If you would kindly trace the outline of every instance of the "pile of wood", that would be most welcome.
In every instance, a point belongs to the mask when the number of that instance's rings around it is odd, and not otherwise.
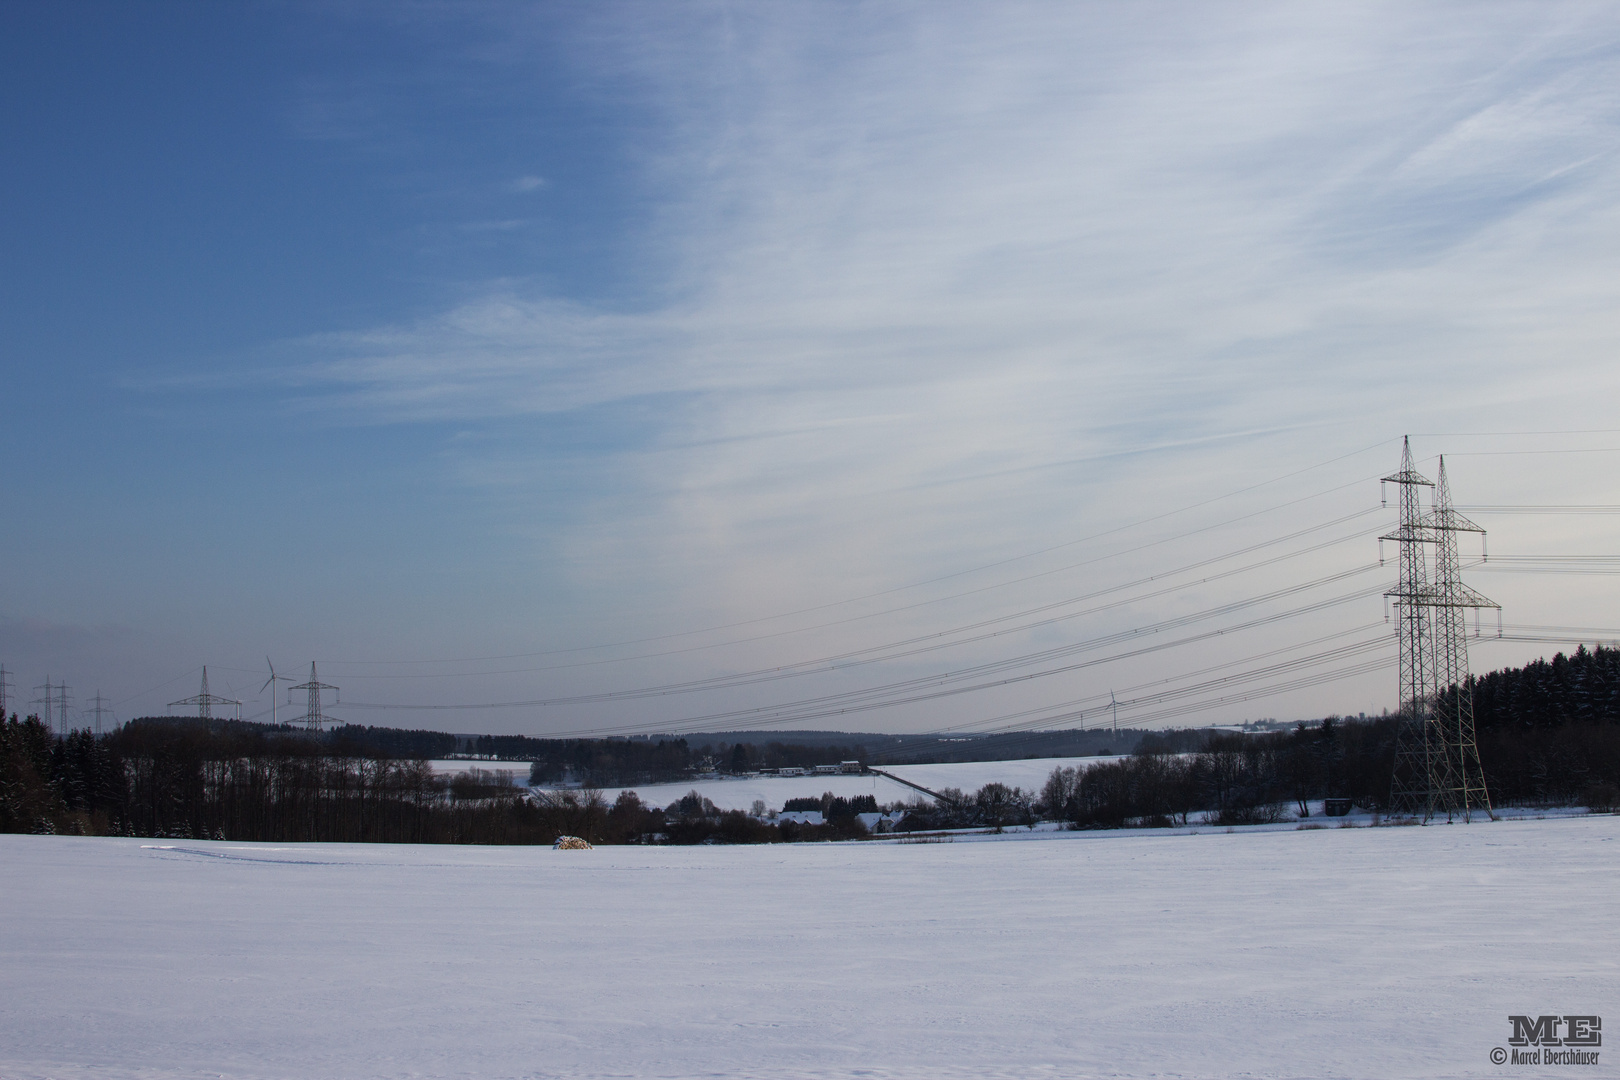
[[[582,838],[574,836],[557,836],[553,846],[554,850],[590,850],[593,846]]]

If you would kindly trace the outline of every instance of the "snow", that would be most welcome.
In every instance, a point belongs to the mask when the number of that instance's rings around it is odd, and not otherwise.
[[[428,764],[434,773],[444,775],[452,775],[473,771],[499,775],[504,774],[511,776],[515,782],[526,785],[531,769],[531,762],[523,762],[465,759],[430,760]]]
[[[949,763],[882,767],[887,771],[933,790],[945,787],[954,787],[970,794],[986,784],[996,782],[1038,793],[1054,769],[1072,767],[1083,769],[1118,759],[1111,757],[1083,757],[1026,759],[1006,761]]]
[[[1588,817],[1409,828],[1111,833],[1040,832],[954,843],[867,843],[556,851],[545,848],[282,845],[0,835],[0,1076],[27,1078],[556,1077],[1026,1077],[1031,1076],[1464,1077],[1500,1075],[1488,1054],[1507,1040],[1509,1014],[1620,1014],[1620,964],[1613,904],[1620,817]]]
[[[789,798],[818,797],[827,792],[843,797],[874,795],[880,804],[926,798],[921,792],[877,775],[823,774],[800,777],[758,776],[718,777],[665,784],[603,790],[604,797],[611,803],[622,790],[634,790],[646,804],[664,808],[693,789],[712,800],[719,809],[750,810],[755,799],[763,801],[769,809],[779,810]],[[970,794],[991,781],[1038,792],[1055,767],[1088,767],[1114,758],[1076,757],[878,767],[935,791],[943,787],[956,787]]]

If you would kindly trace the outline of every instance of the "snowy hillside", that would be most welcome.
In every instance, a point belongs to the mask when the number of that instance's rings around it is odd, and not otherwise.
[[[527,785],[532,764],[527,762],[493,761],[460,759],[433,760],[428,763],[434,773],[441,775],[452,775],[471,771],[490,774],[497,776],[504,775],[509,776],[515,783]]]
[[[882,804],[922,797],[920,792],[878,775],[832,775],[799,777],[760,776],[689,781],[683,783],[643,786],[633,789],[647,804],[664,807],[695,788],[722,809],[749,809],[756,799],[764,802],[768,809],[779,810],[787,798],[816,797],[828,792],[844,797],[871,794]],[[943,787],[954,787],[970,793],[993,781],[1038,792],[1054,768],[1075,766],[1086,767],[1112,758],[1084,757],[894,766],[880,766],[883,770],[936,791]],[[603,792],[610,803],[621,788]]]
[[[1620,983],[1612,915],[1620,818],[1606,816],[1432,827],[1148,835],[1025,833],[1015,842],[593,849],[307,845],[298,846],[0,835],[0,1076],[22,1078],[561,1077],[1027,1077],[1031,1076],[1462,1077],[1502,1075],[1488,1055],[1507,1040],[1509,1014],[1616,1014]]]

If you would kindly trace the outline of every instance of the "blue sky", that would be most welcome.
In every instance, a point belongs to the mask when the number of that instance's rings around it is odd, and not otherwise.
[[[1429,470],[1445,451],[1461,503],[1620,503],[1614,482],[1620,102],[1620,19],[1605,5],[1365,5],[1346,11],[1283,5],[224,5],[10,4],[0,14],[1,359],[6,375],[0,657],[27,698],[47,677],[111,697],[126,720],[194,692],[199,667],[259,715],[264,654],[289,670],[315,659],[355,704],[484,704],[620,691],[793,663],[959,628],[1363,510],[1407,431]],[[492,731],[634,730],[972,667],[1260,592],[1242,577],[920,658],[710,695],[488,710],[335,709],[348,720]],[[815,726],[908,729],[976,723],[1241,660],[1299,634],[1284,623],[1227,655],[1213,644],[921,704],[816,720]],[[1502,574],[1478,581],[1525,624],[1609,627],[1606,579]],[[1189,723],[1393,706],[1393,675],[1373,672],[1196,714]],[[1515,515],[1489,521],[1501,552],[1596,554],[1614,549],[1609,517]],[[1370,540],[1287,564],[1305,580],[1377,553]],[[1476,668],[1540,654],[1540,644],[1482,645]],[[1322,618],[1323,634],[1382,617],[1376,601]],[[1296,508],[1215,526],[1293,499]]]

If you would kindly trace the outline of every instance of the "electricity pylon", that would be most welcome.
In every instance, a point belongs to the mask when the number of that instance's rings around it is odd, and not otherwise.
[[[1471,685],[1469,681],[1464,610],[1499,607],[1461,582],[1456,533],[1485,531],[1454,510],[1441,459],[1440,482],[1431,512],[1422,514],[1418,488],[1436,486],[1414,470],[1408,439],[1403,443],[1402,470],[1382,480],[1400,486],[1400,523],[1395,532],[1380,537],[1400,545],[1400,575],[1396,588],[1385,595],[1393,599],[1398,623],[1401,722],[1398,730],[1391,793],[1391,811],[1420,817],[1426,822],[1442,811],[1449,821],[1459,813],[1467,822],[1476,808],[1492,814],[1475,738]],[[1425,545],[1434,545],[1434,570],[1431,578]]]
[[[29,704],[43,704],[41,718],[48,727],[59,729],[60,734],[64,737],[68,734],[68,719],[69,689],[66,684],[51,684],[48,677],[43,687],[35,687],[36,691],[43,690],[43,698],[33,699]],[[53,705],[56,711],[53,717]]]
[[[29,704],[44,704],[41,717],[48,728],[55,727],[55,719],[52,712],[54,703],[52,695],[53,687],[48,677],[43,687],[34,687],[36,692],[43,690],[43,697],[30,700]]]
[[[1472,683],[1469,676],[1465,611],[1471,608],[1500,610],[1500,606],[1462,583],[1456,536],[1462,532],[1478,533],[1483,540],[1485,530],[1453,509],[1443,457],[1439,461],[1435,506],[1424,520],[1424,527],[1433,533],[1435,547],[1434,576],[1429,603],[1433,610],[1433,669],[1435,681],[1434,720],[1448,767],[1448,785],[1438,790],[1448,820],[1459,812],[1466,823],[1474,810],[1483,810],[1494,818],[1479,757],[1475,731]]]
[[[1434,686],[1432,660],[1427,555],[1424,545],[1433,539],[1423,526],[1419,488],[1434,485],[1415,470],[1408,439],[1404,440],[1401,470],[1380,480],[1398,485],[1400,514],[1397,530],[1379,538],[1396,542],[1399,553],[1399,577],[1395,589],[1384,595],[1393,600],[1399,648],[1399,723],[1391,791],[1391,808],[1395,813],[1422,814],[1426,820],[1432,813],[1437,783],[1437,764],[1443,771],[1443,760],[1436,760],[1440,748],[1432,730]]]
[[[309,731],[321,731],[325,722],[335,722],[336,718],[324,715],[322,707],[322,692],[328,690],[337,693],[339,688],[318,681],[315,662],[311,662],[311,674],[308,682],[291,687],[290,690],[303,690],[308,692],[308,702],[306,714],[299,719]]]
[[[94,718],[96,736],[100,736],[103,732],[103,717],[113,711],[105,706],[105,699],[98,689],[92,700],[92,707],[88,710]]]
[[[237,707],[239,720],[241,701],[213,695],[209,692],[207,672],[204,665],[202,673],[200,694],[168,704],[170,708],[181,706],[196,706],[199,719],[207,721],[213,718],[213,705],[229,705]]]
[[[11,673],[2,665],[0,665],[0,723],[4,723],[8,716],[7,709],[8,697],[12,684],[9,677]]]

